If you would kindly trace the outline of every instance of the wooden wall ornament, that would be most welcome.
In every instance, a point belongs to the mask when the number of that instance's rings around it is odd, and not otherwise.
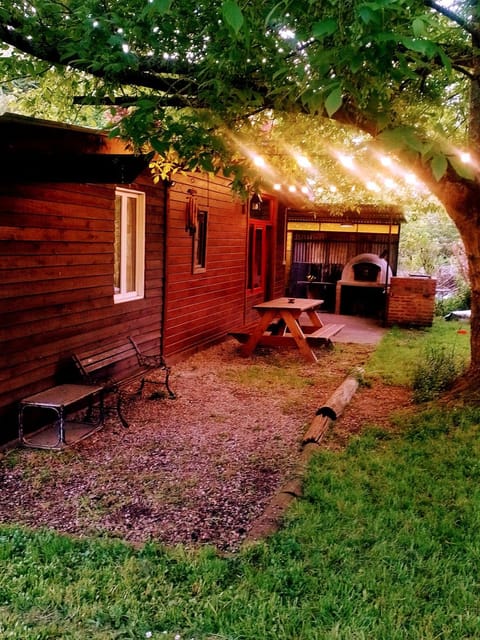
[[[193,189],[188,189],[187,191],[188,195],[189,193],[186,205],[186,225],[185,230],[189,232],[191,236],[196,232],[198,216],[198,201],[196,195],[196,191]]]

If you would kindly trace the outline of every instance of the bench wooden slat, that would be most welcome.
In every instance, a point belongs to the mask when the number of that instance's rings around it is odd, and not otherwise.
[[[81,360],[84,367],[87,371],[95,371],[125,359],[129,356],[136,356],[130,345],[122,345],[115,348],[94,352],[89,355],[82,354],[81,358],[77,355]]]
[[[324,340],[328,341],[332,337],[340,332],[344,328],[345,324],[328,324],[310,333],[306,334],[307,340]]]

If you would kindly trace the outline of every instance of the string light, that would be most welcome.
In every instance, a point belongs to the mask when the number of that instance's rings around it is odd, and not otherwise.
[[[352,169],[354,165],[354,161],[352,156],[351,156],[340,154],[339,156],[339,160],[343,166],[349,169]]]
[[[299,166],[306,169],[311,167],[312,166],[310,161],[306,157],[301,155],[297,155],[296,157],[296,161]]]
[[[264,159],[260,156],[256,155],[253,157],[253,161],[256,166],[261,168],[265,168],[266,167],[266,163]]]

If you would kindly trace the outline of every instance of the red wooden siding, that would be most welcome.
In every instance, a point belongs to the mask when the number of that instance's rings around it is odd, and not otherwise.
[[[169,200],[167,242],[167,292],[165,326],[165,353],[167,357],[197,350],[223,338],[230,329],[243,323],[245,303],[246,230],[247,218],[244,205],[231,193],[228,181],[223,178],[213,178],[203,175],[175,176],[176,184],[170,189]],[[206,270],[199,273],[192,273],[193,238],[185,229],[188,189],[195,189],[199,208],[208,211]]]
[[[0,420],[4,429],[12,428],[15,400],[56,383],[72,352],[100,343],[124,340],[133,333],[147,349],[160,349],[164,232],[164,187],[153,185],[150,176],[146,176],[130,187],[146,192],[146,263],[144,299],[118,304],[113,303],[113,239],[114,185],[50,184],[0,184],[0,289],[1,311],[0,336]]]
[[[276,200],[272,202],[272,232],[270,252],[269,282],[264,293],[251,293],[247,291],[247,237],[248,223],[247,206],[232,193],[227,179],[219,177],[213,178],[200,174],[175,177],[175,184],[169,192],[167,244],[167,292],[165,326],[165,355],[170,359],[205,347],[223,338],[229,331],[256,320],[258,316],[252,306],[268,298],[284,295],[284,265],[283,260],[284,216],[278,222]],[[192,273],[193,238],[185,229],[188,193],[191,189],[195,190],[199,208],[208,210],[208,232],[206,270],[200,273]]]

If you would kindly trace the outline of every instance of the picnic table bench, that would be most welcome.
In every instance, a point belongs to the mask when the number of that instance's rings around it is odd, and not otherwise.
[[[141,394],[146,382],[165,386],[168,397],[172,399],[176,397],[169,384],[170,369],[161,355],[147,355],[142,352],[133,338],[129,335],[128,340],[116,345],[97,348],[79,353],[72,353],[72,360],[82,381],[77,384],[60,384],[22,399],[19,406],[18,429],[20,444],[37,448],[60,449],[90,435],[102,427],[105,419],[105,397],[111,393],[115,398],[115,410],[122,425],[128,429],[128,423],[122,412],[123,387],[132,380],[140,378],[140,385],[134,395]],[[53,423],[49,422],[46,427],[26,436],[24,431],[25,411],[46,411],[53,412],[55,418]],[[112,366],[135,356],[140,368],[131,375],[118,381],[110,375]],[[154,369],[164,373],[163,380],[153,380],[146,377],[147,372]],[[80,420],[67,420],[68,415],[86,408],[86,415]],[[158,392],[152,397],[163,397]],[[67,430],[70,436],[67,443]],[[49,433],[45,433],[50,426]]]
[[[309,333],[307,328],[306,330],[304,327],[304,331],[307,342],[312,343],[318,342],[325,345],[326,347],[331,348],[333,347],[332,338],[336,335],[344,328],[345,324],[332,324],[324,325],[324,326],[313,331]]]

